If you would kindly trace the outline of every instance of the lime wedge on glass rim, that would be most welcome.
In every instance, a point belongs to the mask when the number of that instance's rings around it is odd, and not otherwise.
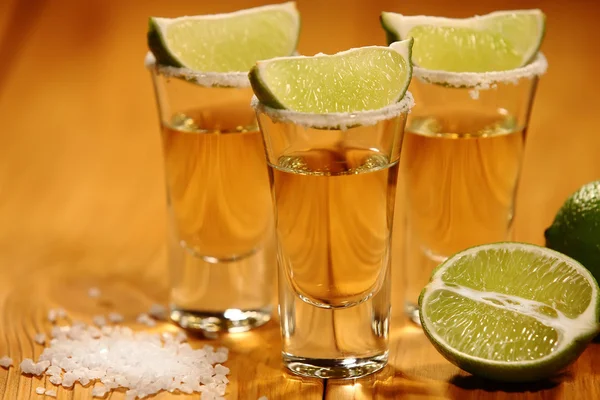
[[[151,17],[149,21],[148,40],[149,47],[159,64],[177,67],[184,67],[203,72],[247,72],[258,60],[294,54],[297,45],[300,27],[300,17],[294,1],[281,4],[258,7],[225,14],[190,16],[169,19]]]
[[[461,19],[425,16],[405,16],[397,13],[383,12],[380,19],[389,43],[411,37],[415,38],[415,45],[413,51],[413,61],[415,65],[428,69],[455,72],[480,72],[509,70],[524,66],[535,58],[541,45],[545,32],[545,15],[539,10],[498,11],[483,16]]]
[[[467,249],[449,258],[434,271],[431,280],[423,290],[419,299],[421,323],[427,336],[442,355],[461,368],[473,374],[499,381],[533,381],[549,377],[575,360],[599,331],[600,293],[597,283],[588,270],[576,261],[558,252],[531,244],[515,243],[494,243]]]
[[[352,49],[331,55],[319,54],[310,57],[300,56],[275,58],[270,60],[259,61],[250,71],[249,78],[256,96],[264,104],[272,108],[292,110],[300,112],[325,114],[376,110],[400,101],[406,92],[412,75],[411,52],[413,39],[392,43],[389,47],[373,46]]]

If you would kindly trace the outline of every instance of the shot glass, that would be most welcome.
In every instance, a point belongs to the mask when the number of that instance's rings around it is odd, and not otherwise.
[[[168,247],[171,284],[171,319],[184,328],[210,333],[219,332],[242,332],[261,325],[270,320],[276,289],[276,259],[271,198],[263,145],[254,112],[250,105],[252,93],[246,73],[198,73],[185,69],[157,65],[149,54],[146,63],[151,72],[160,117],[168,207],[169,243]]]
[[[427,283],[434,268],[451,255],[466,248],[486,243],[510,240],[515,207],[515,198],[526,144],[527,130],[539,76],[545,72],[548,63],[540,53],[533,62],[524,67],[508,71],[480,73],[459,73],[435,71],[414,67],[411,88],[415,96],[416,105],[408,120],[402,158],[401,173],[405,198],[405,260],[404,264],[405,308],[408,315],[414,322],[419,323],[417,300],[421,290]]]
[[[278,262],[279,311],[281,327],[283,364],[291,371],[302,376],[325,378],[354,378],[377,371],[388,362],[388,327],[390,315],[390,245],[400,153],[407,113],[412,103],[412,96],[408,93],[402,102],[381,110],[347,114],[310,114],[273,109],[261,103],[255,98],[253,102],[264,139],[275,213]]]

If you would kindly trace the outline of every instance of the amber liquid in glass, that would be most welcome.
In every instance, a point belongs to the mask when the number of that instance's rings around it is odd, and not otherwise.
[[[200,257],[211,258],[221,261],[238,259],[253,254],[270,228],[271,202],[262,139],[256,126],[227,125],[226,121],[240,121],[240,116],[229,115],[236,111],[230,107],[221,111],[218,107],[214,109],[193,110],[184,114],[176,114],[169,125],[163,125],[163,144],[169,200],[176,224],[176,229],[181,245]]]
[[[436,117],[414,116],[407,126],[403,147],[401,172],[404,178],[406,199],[407,246],[406,250],[407,298],[416,304],[420,291],[426,284],[433,269],[448,257],[461,250],[480,244],[509,240],[513,218],[516,190],[525,144],[525,130],[517,125],[514,118],[500,111],[496,113],[463,113],[450,109],[436,113]]]
[[[282,308],[283,354],[293,360],[317,358],[334,365],[341,354],[354,354],[357,358],[387,355],[387,326],[389,314],[389,252],[398,167],[398,161],[390,163],[386,155],[367,149],[341,147],[332,149],[310,149],[281,156],[277,165],[269,165],[276,213],[280,269],[279,280],[280,304]]]

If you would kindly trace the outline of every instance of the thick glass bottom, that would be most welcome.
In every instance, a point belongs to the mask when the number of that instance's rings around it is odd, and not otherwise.
[[[196,310],[188,310],[171,307],[170,318],[177,324],[186,330],[197,331],[204,333],[214,334],[219,333],[234,333],[245,332],[263,325],[271,319],[272,307],[269,306],[264,308],[248,310],[232,309],[228,309],[223,312],[206,311]]]
[[[171,308],[170,316],[173,321],[184,329],[201,333],[208,336],[224,333],[244,332],[263,325],[271,319],[275,284],[276,260],[273,247],[270,242],[265,247],[247,257],[238,260],[225,262],[208,262],[205,257],[196,257],[187,249],[174,245],[170,249],[171,296],[170,300]]]
[[[388,351],[379,355],[363,358],[322,359],[318,359],[298,357],[286,353],[282,353],[284,366],[294,373],[306,377],[328,379],[350,379],[359,378],[373,373],[381,369],[386,366],[388,359]]]

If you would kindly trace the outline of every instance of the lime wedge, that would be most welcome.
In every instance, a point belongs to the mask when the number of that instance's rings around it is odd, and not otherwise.
[[[300,27],[300,18],[294,2],[253,8],[226,14],[181,17],[172,19],[151,17],[149,22],[148,45],[159,64],[180,67],[184,67],[203,72],[246,72],[259,60],[293,54],[296,48]]]
[[[397,102],[403,98],[409,84],[412,72],[410,57],[413,40],[392,43],[390,47],[374,46],[352,49],[332,55],[319,54],[311,57],[298,56],[277,58],[258,62],[249,75],[254,92],[261,102],[273,108],[286,109],[302,112],[317,113],[352,112],[378,109]]]
[[[463,19],[455,19],[425,16],[406,16],[396,13],[384,12],[381,16],[381,23],[390,42],[411,37],[415,37],[415,45],[413,51],[413,64],[429,69],[456,72],[480,72],[509,70],[525,65],[534,59],[541,45],[545,32],[545,15],[539,10],[534,10],[504,11],[494,12],[486,15]]]
[[[599,330],[598,322],[600,301],[598,284],[588,270],[576,261],[558,252],[534,245],[518,243],[493,243],[472,248],[452,256],[435,270],[429,283],[423,290],[419,299],[421,324],[432,344],[449,360],[461,368],[473,374],[500,381],[533,381],[550,376],[574,361],[583,351]]]

